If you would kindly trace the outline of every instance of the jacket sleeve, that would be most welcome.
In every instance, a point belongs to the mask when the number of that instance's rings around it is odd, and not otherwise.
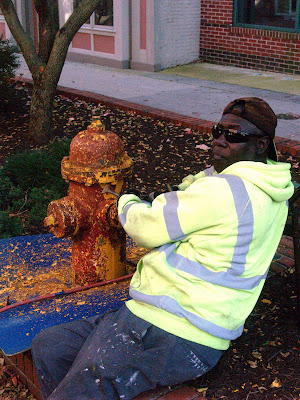
[[[179,241],[184,239],[191,233],[207,227],[215,223],[216,216],[220,207],[219,198],[216,194],[215,190],[219,185],[226,186],[221,180],[217,183],[205,178],[197,181],[184,191],[178,191],[168,192],[160,195],[155,198],[152,203],[145,202],[135,195],[130,194],[121,196],[118,205],[119,218],[122,225],[130,237],[140,246],[147,248],[151,248],[158,247],[164,244]]]

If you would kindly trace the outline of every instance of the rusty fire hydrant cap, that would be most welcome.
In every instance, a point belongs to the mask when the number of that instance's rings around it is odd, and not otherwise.
[[[96,116],[86,130],[79,133],[71,141],[69,157],[64,157],[62,164],[62,177],[67,180],[72,180],[90,185],[96,183],[103,183],[112,182],[117,178],[127,176],[131,171],[132,161],[125,152],[121,139],[114,133],[106,130],[104,125],[101,123],[100,118]]]
[[[121,139],[115,134],[106,130],[104,125],[100,121],[99,117],[93,117],[92,123],[88,126],[87,130],[81,132],[75,136],[71,142],[69,160],[73,163],[77,165],[94,166],[98,168],[114,166],[117,166],[121,164],[124,153],[124,148]]]

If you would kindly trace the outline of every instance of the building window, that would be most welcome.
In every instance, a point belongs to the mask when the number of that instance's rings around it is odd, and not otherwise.
[[[113,26],[113,0],[100,0],[99,4],[97,8],[90,18],[86,23],[92,27],[103,26]],[[80,4],[82,0],[73,0],[73,7],[75,8]]]
[[[244,25],[259,26],[277,29],[292,30],[299,30],[300,22],[299,14],[300,12],[300,0],[235,0],[235,21],[237,25],[243,24]]]

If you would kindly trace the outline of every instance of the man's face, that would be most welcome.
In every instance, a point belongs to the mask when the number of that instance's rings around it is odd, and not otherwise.
[[[243,143],[230,143],[225,140],[224,134],[217,139],[214,139],[212,147],[213,159],[213,164],[216,171],[220,172],[229,166],[239,161],[255,161],[256,157],[256,151],[255,138],[250,138],[249,142]],[[218,123],[218,125],[224,128],[237,130],[249,133],[257,134],[261,132],[253,124],[233,114],[225,114]]]

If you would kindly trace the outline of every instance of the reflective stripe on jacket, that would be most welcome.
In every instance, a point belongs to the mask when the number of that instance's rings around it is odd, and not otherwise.
[[[131,299],[126,306],[138,316],[169,332],[195,342],[219,349],[227,349],[229,342],[242,334],[245,320],[255,305],[264,283],[271,262],[281,237],[287,216],[287,201],[293,192],[288,164],[270,162],[266,164],[254,162],[239,162],[229,167],[220,174],[215,174],[212,169],[184,179],[179,191],[166,193],[157,197],[151,204],[143,201],[134,195],[124,195],[119,200],[119,215],[122,226],[138,245],[154,249],[140,260],[130,286]]]

